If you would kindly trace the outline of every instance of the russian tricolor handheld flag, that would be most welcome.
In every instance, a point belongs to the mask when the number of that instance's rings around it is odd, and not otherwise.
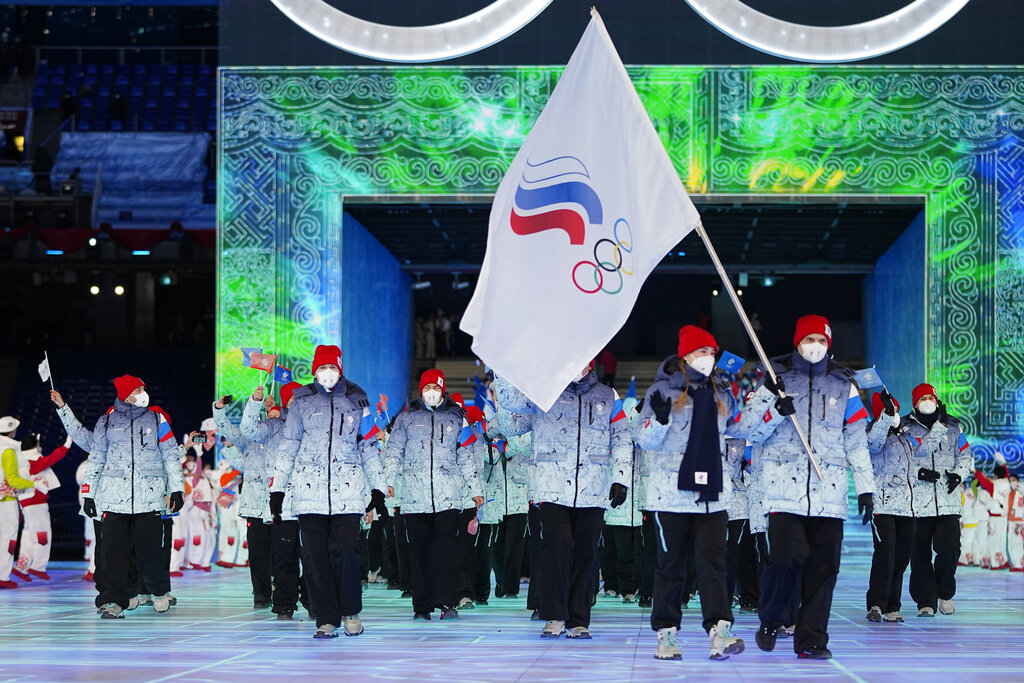
[[[382,431],[374,415],[364,410],[365,414],[361,421],[360,431],[361,437],[365,440],[374,437],[378,432]]]

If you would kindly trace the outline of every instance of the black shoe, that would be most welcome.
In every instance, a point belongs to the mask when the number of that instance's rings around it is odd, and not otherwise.
[[[403,591],[401,595],[402,598],[412,598],[413,596],[412,592],[410,591]]]
[[[449,620],[458,619],[459,614],[456,608],[447,606],[443,606],[441,609],[441,613],[439,618],[442,620]]]
[[[798,658],[803,659],[831,659],[832,657],[830,650],[824,647],[812,647],[798,653]]]
[[[541,620],[539,612],[539,610],[533,610],[531,616],[531,621],[539,621]]]
[[[414,613],[413,620],[423,620],[430,621],[432,616],[428,613]]]
[[[396,583],[388,583],[386,589],[389,590],[400,590],[400,586]]]
[[[271,606],[270,601],[264,600],[254,600],[253,608],[258,610],[267,608]]]
[[[282,610],[277,613],[277,620],[292,620],[294,611],[292,610]]]
[[[641,596],[638,601],[638,606],[641,608],[651,608],[653,604],[652,598],[648,596]]]
[[[475,605],[478,606],[487,606],[489,602],[485,599],[475,600]]]
[[[741,604],[739,607],[739,612],[743,614],[757,614],[759,611],[759,607],[755,604]]]
[[[763,651],[770,652],[774,650],[777,638],[777,628],[770,627],[763,625],[756,632],[755,640],[759,648]]]

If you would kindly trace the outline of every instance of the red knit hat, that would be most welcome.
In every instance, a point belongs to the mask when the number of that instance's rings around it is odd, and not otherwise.
[[[871,402],[872,406],[873,419],[877,420],[883,411],[885,406],[882,403],[880,391],[873,394]],[[896,411],[898,414],[900,410],[900,405],[897,399],[893,396],[893,400]]]
[[[701,348],[707,346],[714,348],[716,355],[718,351],[718,346],[716,340],[707,330],[693,325],[687,325],[679,330],[678,356],[682,358],[688,354]]]
[[[420,392],[422,393],[424,387],[428,384],[437,384],[441,389],[443,394],[446,393],[446,385],[444,373],[436,369],[431,369],[422,374],[419,386]]]
[[[144,387],[145,383],[137,377],[126,375],[115,378],[114,382],[118,397],[121,401],[125,401],[130,394],[136,389],[140,387]]]
[[[466,408],[464,399],[461,393],[450,393],[450,398],[462,408],[465,410]]]
[[[340,348],[333,345],[321,345],[316,348],[311,369],[311,373],[315,373],[319,367],[323,365],[332,364],[337,366],[341,372],[342,364],[341,358],[342,354]]]
[[[282,406],[287,406],[293,395],[295,390],[302,386],[299,382],[291,382],[282,386],[280,392]]]
[[[479,422],[481,423],[485,421],[485,416],[482,410],[478,406],[473,405],[466,407],[466,419],[471,424]]]
[[[813,334],[819,334],[823,335],[827,338],[829,347],[831,346],[832,338],[832,329],[826,317],[817,315],[805,315],[797,320],[794,338],[794,348],[798,347],[803,339],[807,336]]]
[[[937,397],[937,393],[932,385],[926,383],[922,383],[915,387],[912,392],[912,401],[915,406],[921,397],[929,394]]]

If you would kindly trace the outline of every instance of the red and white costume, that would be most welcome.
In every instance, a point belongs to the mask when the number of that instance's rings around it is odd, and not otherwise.
[[[960,566],[978,566],[980,562],[981,548],[983,544],[987,542],[987,504],[978,499],[980,495],[988,495],[983,489],[978,489],[977,494],[973,487],[962,487],[962,494],[963,511],[961,517],[961,556],[959,562]]]
[[[37,447],[19,453],[19,470],[22,475],[34,482],[34,489],[21,493],[19,497],[24,523],[20,553],[14,567],[18,572],[31,574],[39,578],[48,579],[47,568],[52,546],[52,531],[48,500],[49,491],[59,487],[60,483],[51,466],[57,463],[67,454],[70,444],[70,440],[53,451],[50,455],[43,457]]]
[[[983,555],[983,567],[986,560],[989,569],[995,570],[1008,569],[1010,565],[1007,554],[1007,507],[1009,502],[1010,486],[1008,478],[988,479],[982,472],[977,471],[976,476],[980,485],[989,493],[987,540],[986,550]]]
[[[1007,540],[1007,551],[1011,572],[1024,572],[1024,487],[1018,482],[1017,486],[1011,489],[1009,496],[1007,508],[1008,531]]]

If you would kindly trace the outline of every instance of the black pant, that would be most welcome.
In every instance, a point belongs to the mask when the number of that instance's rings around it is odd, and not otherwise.
[[[543,620],[565,621],[568,628],[589,626],[595,587],[594,582],[598,545],[603,524],[604,509],[598,508],[575,508],[544,502],[539,508],[541,529],[540,562],[543,566],[544,579],[540,592],[540,615]]]
[[[310,596],[310,606],[319,626],[326,624],[340,627],[343,616],[359,615],[362,608],[362,593],[360,575],[362,556],[359,544],[361,514],[324,515],[308,514],[299,516],[299,527],[301,535],[304,573]]]
[[[93,519],[95,534],[95,542],[94,555],[96,566],[93,575],[94,582],[97,594],[94,600],[95,606],[98,608],[105,604],[106,586],[103,568],[104,567],[103,556],[104,552],[102,540],[103,524],[103,516],[101,515]]]
[[[795,599],[799,594],[800,606],[795,623],[794,649],[797,653],[815,647],[826,647],[829,639],[827,630],[834,589],[839,570],[843,531],[842,520],[822,517],[807,517],[786,513],[773,513],[768,516],[766,548],[761,581],[760,621],[763,626],[774,628],[785,625],[791,614]]]
[[[473,550],[475,559],[471,598],[478,603],[486,601],[490,598],[492,561],[492,551],[498,531],[498,524],[480,524],[478,527],[475,544]]]
[[[937,601],[952,599],[956,591],[956,583],[955,574],[961,550],[959,517],[954,515],[917,518],[911,562],[910,593],[919,609],[925,607],[937,608]],[[934,547],[934,564],[932,553]]]
[[[530,580],[527,595],[527,610],[540,610],[542,569],[541,554],[541,525],[540,506],[531,504],[528,511],[529,538],[528,536]]]
[[[435,513],[405,514],[405,523],[408,534],[411,564],[413,603],[414,613],[431,613],[435,607],[451,607],[455,606],[459,566],[456,553],[457,525],[459,521],[459,509]]]
[[[394,529],[394,522],[390,514],[388,517],[375,519],[373,525],[379,529],[380,537],[380,573],[389,581],[387,583],[398,584],[398,577],[395,553],[395,544],[393,539]]]
[[[653,514],[649,512],[644,512],[641,530],[641,545],[639,559],[639,596],[644,597],[652,597],[655,571],[656,567],[656,556],[657,538]]]
[[[302,544],[300,540],[300,523],[296,520],[289,520],[270,525],[270,553],[272,561],[273,582],[274,588],[272,595],[272,612],[295,611],[298,601],[308,602],[304,585],[304,579],[300,574],[300,558],[303,552]],[[252,562],[250,554],[250,567]]]
[[[883,613],[895,612],[900,609],[904,573],[910,560],[913,544],[916,518],[881,514],[873,515],[872,524],[874,549],[869,579],[869,586],[866,596],[867,609],[878,606]]]
[[[496,596],[514,597],[518,596],[520,585],[522,560],[527,538],[527,513],[506,515],[500,526],[495,548],[500,547],[500,552],[496,551],[495,556]],[[497,562],[500,556],[500,570]]]
[[[460,512],[458,518],[456,548],[458,560],[457,565],[458,579],[456,595],[456,599],[473,598],[474,591],[473,586],[476,567],[476,561],[475,546],[479,535],[468,533],[468,525],[476,516],[476,506],[470,509],[465,509]]]
[[[411,563],[408,532],[406,526],[405,516],[396,510],[393,520],[397,581],[402,592],[411,591]]]
[[[742,607],[757,607],[760,598],[759,579],[759,566],[754,537],[751,533],[748,519],[728,521],[727,588],[730,596],[736,597]]]
[[[642,542],[642,532],[641,527],[623,526],[606,526],[606,530],[613,539],[612,546],[615,561],[614,568],[616,578],[615,585],[619,594],[624,596],[637,594],[639,585],[638,561]]]
[[[730,601],[726,585],[726,557],[728,514],[724,511],[707,514],[659,512],[653,513],[657,530],[657,569],[655,575],[651,626],[655,630],[680,626],[682,613],[680,605],[687,599],[686,577],[691,556],[695,563],[697,584],[700,595],[704,630],[708,631],[721,620],[733,621]]]
[[[253,589],[254,602],[269,603],[272,597],[272,585],[271,578],[272,574],[271,525],[265,523],[261,518],[249,517],[246,521],[246,538],[248,546],[250,575]]]
[[[138,587],[131,578],[132,550],[134,548],[141,573],[140,579],[154,596],[162,596],[170,591],[169,562],[164,564],[163,539],[163,525],[159,511],[132,515],[108,512],[103,515],[103,564],[104,593],[100,596],[101,604],[116,603],[123,609],[128,607],[130,598],[137,594]]]
[[[611,591],[616,594],[620,594],[616,564],[616,558],[615,539],[611,531],[611,527],[605,522],[602,526],[602,530],[598,548],[600,575],[603,580],[603,588],[600,584],[599,578],[595,576],[595,590]]]

